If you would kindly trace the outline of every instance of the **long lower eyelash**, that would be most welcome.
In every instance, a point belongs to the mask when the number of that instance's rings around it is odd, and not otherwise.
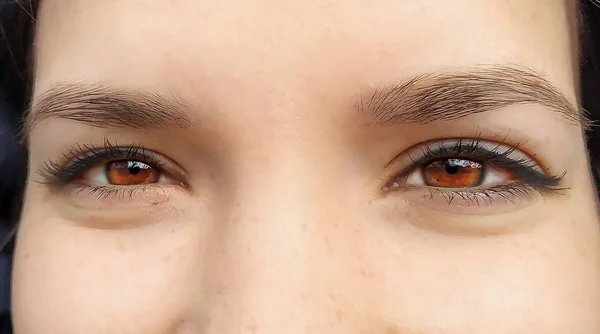
[[[534,191],[541,194],[550,193],[560,193],[569,188],[563,188],[542,186],[538,187],[526,183],[516,182],[511,184],[503,185],[485,189],[465,190],[457,190],[437,188],[429,188],[423,196],[427,199],[432,199],[437,195],[441,196],[450,204],[459,199],[464,201],[470,205],[475,205],[479,206],[483,204],[492,205],[496,199],[493,197],[498,196],[509,202],[514,203],[515,199],[530,196]]]
[[[105,199],[111,196],[115,196],[117,200],[129,200],[133,199],[136,193],[145,190],[145,186],[137,187],[126,187],[104,186],[96,186],[81,184],[75,184],[73,190],[75,194],[87,193],[87,195],[93,195],[97,196],[101,199]],[[154,187],[158,187],[161,189],[159,185],[154,185]]]

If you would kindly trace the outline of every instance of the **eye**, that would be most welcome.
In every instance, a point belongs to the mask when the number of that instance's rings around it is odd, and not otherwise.
[[[97,184],[106,184],[123,186],[139,185],[157,183],[167,179],[158,168],[141,161],[131,160],[121,160],[119,161],[114,161],[102,164],[82,173],[77,179],[77,181],[84,182],[91,182]]]
[[[553,176],[547,174],[545,169],[527,154],[513,146],[506,145],[480,139],[452,139],[428,142],[417,146],[399,155],[388,164],[392,166],[405,165],[383,188],[384,192],[405,188],[435,190],[450,198],[457,194],[462,197],[468,197],[474,194],[488,198],[493,194],[498,195],[517,193],[516,188],[521,195],[531,190],[544,191],[554,190],[564,175]]]
[[[438,188],[473,188],[485,186],[486,187],[505,183],[509,182],[513,179],[510,173],[499,167],[495,168],[488,163],[472,159],[458,158],[443,158],[427,162],[415,169],[407,178],[406,185],[437,187]]]
[[[127,146],[114,145],[106,138],[103,145],[87,144],[77,144],[73,146],[56,160],[47,160],[43,167],[38,172],[47,187],[62,200],[76,208],[104,211],[120,210],[151,206],[155,208],[159,208],[158,204],[168,203],[171,198],[177,194],[190,193],[192,190],[188,182],[190,176],[178,163],[165,155],[156,151],[146,149],[139,144],[134,143]]]
[[[48,184],[55,190],[72,189],[71,185],[76,185],[78,190],[84,187],[90,187],[94,190],[98,190],[100,186],[110,189],[136,188],[138,186],[167,183],[188,188],[187,180],[187,174],[177,163],[161,154],[144,148],[138,145],[122,146],[113,145],[106,139],[103,146],[97,146],[90,144],[73,146],[59,161],[49,160],[39,172],[44,179],[44,183]]]

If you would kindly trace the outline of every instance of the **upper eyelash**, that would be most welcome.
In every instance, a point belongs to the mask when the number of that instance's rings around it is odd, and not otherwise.
[[[49,184],[57,187],[62,186],[72,181],[80,173],[86,169],[105,161],[113,159],[132,160],[141,160],[160,170],[165,166],[164,162],[155,155],[148,152],[140,145],[133,143],[127,146],[120,146],[116,144],[112,144],[108,139],[104,139],[104,143],[101,147],[91,144],[79,144],[72,147],[67,153],[63,154],[60,161],[48,160],[38,172],[43,180],[41,183]]]

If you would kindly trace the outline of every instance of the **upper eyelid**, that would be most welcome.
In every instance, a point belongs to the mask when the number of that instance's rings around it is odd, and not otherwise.
[[[407,166],[396,172],[396,175],[405,175],[417,169],[422,164],[432,159],[455,156],[461,156],[465,158],[488,160],[502,160],[501,163],[521,162],[525,161],[529,163],[540,173],[546,173],[544,167],[528,154],[520,150],[517,145],[512,146],[494,141],[479,139],[470,139],[461,138],[457,139],[445,139],[418,144],[404,151],[396,156],[386,165],[386,169],[392,166],[401,164],[403,159]],[[418,152],[415,157],[414,152]]]
[[[403,151],[397,155],[387,163],[386,168],[406,156],[413,163],[428,157],[441,157],[450,155],[473,154],[481,156],[486,153],[490,156],[494,156],[498,154],[502,154],[507,152],[516,154],[521,156],[530,157],[527,153],[521,152],[518,144],[513,146],[494,141],[479,139],[470,139],[461,138],[457,139],[443,139],[419,143]],[[414,160],[413,156],[420,156]]]
[[[75,164],[89,160],[99,160],[97,161],[108,160],[117,158],[126,159],[149,159],[154,164],[158,164],[162,166],[163,164],[161,155],[157,154],[152,151],[146,150],[142,148],[131,148],[117,147],[108,149],[106,148],[87,152],[84,154],[75,156],[73,153],[70,161],[64,166],[67,167],[71,164]]]

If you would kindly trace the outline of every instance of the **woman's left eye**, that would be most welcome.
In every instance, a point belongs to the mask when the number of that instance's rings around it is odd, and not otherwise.
[[[141,161],[131,160],[120,160],[101,164],[90,169],[82,173],[77,179],[77,181],[84,182],[90,182],[95,184],[125,186],[150,184],[162,182],[166,180],[165,175],[156,167]]]
[[[443,158],[427,162],[417,168],[406,177],[405,185],[410,186],[424,186],[440,188],[467,188],[490,187],[511,182],[513,178],[511,174],[499,167],[495,168],[488,163],[472,159],[458,158]]]
[[[387,182],[383,189],[385,192],[400,189],[427,189],[429,194],[441,194],[450,199],[456,194],[464,198],[470,198],[476,201],[480,197],[488,199],[493,195],[507,196],[517,194],[524,194],[532,189],[543,192],[557,190],[557,186],[564,175],[550,175],[529,155],[515,147],[479,139],[454,139],[426,143],[415,147],[401,154],[392,160],[388,165],[409,165]]]

